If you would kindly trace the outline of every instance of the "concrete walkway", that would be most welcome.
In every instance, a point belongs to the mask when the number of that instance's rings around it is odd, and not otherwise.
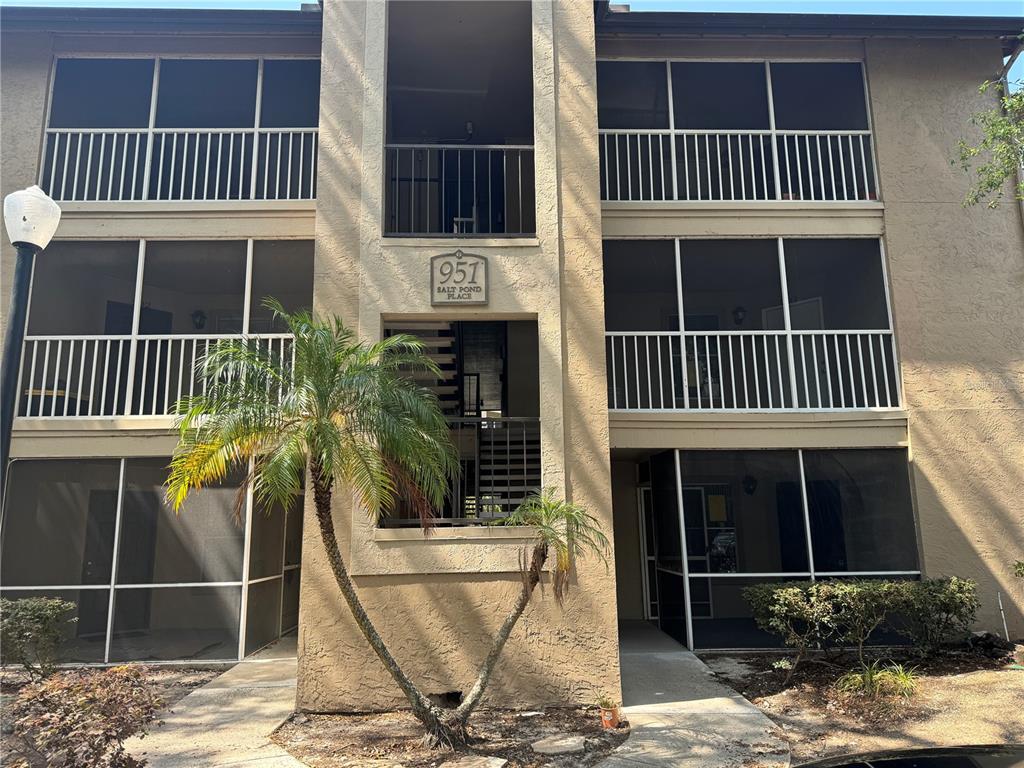
[[[270,741],[269,735],[294,710],[296,675],[296,640],[285,638],[233,667],[207,684],[178,701],[164,719],[163,725],[153,729],[145,739],[132,739],[127,745],[133,755],[147,758],[149,768],[196,768],[200,766],[223,766],[261,768],[305,768],[304,764],[294,759],[283,749]]]
[[[628,622],[620,630],[620,657],[625,715],[631,725],[630,738],[601,764],[601,768],[637,768],[641,766],[684,768],[785,768],[789,765],[789,749],[772,722],[752,704],[733,690],[716,680],[709,668],[693,654],[647,622]]]

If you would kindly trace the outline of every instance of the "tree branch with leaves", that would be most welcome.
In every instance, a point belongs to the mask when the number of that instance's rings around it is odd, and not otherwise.
[[[995,208],[1004,199],[1008,182],[1012,182],[1014,199],[1024,200],[1024,117],[1024,82],[1017,81],[1012,88],[1006,80],[984,82],[979,90],[983,94],[993,91],[999,103],[991,109],[978,112],[972,115],[970,123],[981,130],[982,137],[976,144],[961,140],[958,145],[958,158],[954,161],[964,172],[973,176],[973,183],[964,200],[965,206],[972,206],[987,200],[988,207]]]

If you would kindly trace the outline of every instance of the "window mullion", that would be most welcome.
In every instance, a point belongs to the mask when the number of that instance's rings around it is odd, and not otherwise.
[[[682,554],[681,558],[684,583],[684,609],[686,624],[687,647],[693,651],[694,644],[690,587],[688,563],[688,554],[686,538],[685,515],[683,503],[682,476],[679,449],[674,449],[674,455],[676,490]],[[659,616],[661,612],[659,604]]]
[[[157,110],[161,60],[158,56],[154,61],[154,66],[151,89],[151,100],[147,131],[147,142],[143,180],[142,200],[149,200],[149,187],[151,179],[151,170],[155,139],[155,126]],[[157,198],[159,198],[159,190],[157,190]]]
[[[114,620],[115,600],[115,587],[119,561],[120,533],[123,511],[126,459],[122,458],[119,465],[119,475],[115,519],[114,537],[108,599],[108,610],[105,639],[104,662],[110,663],[110,650]]]
[[[770,138],[771,142],[773,175],[775,187],[775,200],[782,200],[781,187],[781,179],[779,163],[777,135],[770,62],[765,60],[765,70],[769,115]],[[764,195],[768,200],[767,189]]]
[[[673,200],[678,200],[678,173],[676,155],[676,140],[674,110],[674,99],[672,79],[672,61],[666,61],[666,74],[668,114],[670,146],[670,153],[672,168],[672,180]]]
[[[260,133],[264,64],[264,58],[259,56],[257,72],[256,95],[251,165],[250,180],[250,199],[256,199],[258,156]],[[238,194],[241,198],[241,189]]]
[[[146,247],[148,242],[144,239],[140,239],[139,245],[135,291],[133,301],[133,310],[131,332],[129,342],[129,351],[127,375],[125,386],[125,402],[123,415],[131,415],[133,404],[135,380],[135,368],[140,327]],[[116,414],[117,403],[112,404]],[[119,371],[114,375],[119,375]]]
[[[790,312],[790,299],[788,291],[788,286],[783,238],[777,238],[778,263],[782,296],[782,303],[787,353],[790,376],[790,391],[792,407],[797,408],[799,404],[796,376],[795,357],[793,345],[793,337]],[[780,391],[780,398],[784,399],[784,395]]]
[[[251,238],[246,240],[246,263],[245,280],[243,300],[243,313],[242,330],[243,334],[248,335],[251,331],[251,308],[252,288],[253,266],[254,240]]]
[[[813,547],[809,514],[809,509],[808,492],[804,462],[803,449],[798,449],[798,460],[800,483],[802,509],[808,560],[808,568],[812,582],[816,580],[816,575],[814,562]]]
[[[689,409],[689,401],[686,360],[686,344],[684,314],[681,255],[681,241],[677,237],[674,242],[675,246],[675,263],[677,299],[679,319],[680,364],[684,403],[684,408]],[[675,406],[674,383],[673,385],[673,409]]]
[[[246,483],[245,508],[245,524],[241,587],[238,650],[237,659],[242,660],[245,655],[245,650],[249,581],[249,574],[251,550],[252,523],[253,505],[253,491],[251,483]],[[253,470],[253,460],[249,459],[248,471],[251,476]]]

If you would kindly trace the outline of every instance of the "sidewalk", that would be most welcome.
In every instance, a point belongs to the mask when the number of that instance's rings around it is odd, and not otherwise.
[[[294,709],[296,676],[295,637],[285,638],[242,662],[177,702],[160,727],[154,728],[147,738],[130,740],[127,745],[133,755],[147,758],[149,768],[195,768],[199,766],[224,766],[262,768],[305,768],[304,764],[294,759],[283,749],[270,741],[269,735]]]
[[[620,660],[623,685],[624,713],[631,726],[630,738],[601,764],[601,768],[638,768],[642,766],[666,768],[786,768],[790,765],[788,744],[777,735],[777,728],[763,713],[736,692],[716,680],[708,667],[694,655],[652,626],[637,622],[637,626],[625,625],[620,636]]]

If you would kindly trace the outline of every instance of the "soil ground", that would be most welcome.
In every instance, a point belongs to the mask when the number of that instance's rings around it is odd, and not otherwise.
[[[174,704],[193,690],[204,685],[231,666],[219,664],[199,667],[157,666],[143,667],[142,671],[147,681],[154,687],[164,703],[164,707],[157,719],[173,708]],[[6,765],[5,755],[10,756],[12,751],[10,742],[12,728],[11,707],[21,688],[29,682],[29,676],[23,672],[13,669],[0,670],[0,765]]]
[[[530,712],[502,710],[479,710],[470,719],[470,732],[475,741],[473,745],[456,753],[427,748],[422,745],[423,727],[408,713],[390,713],[366,715],[294,715],[275,732],[273,739],[299,760],[315,768],[432,768],[464,756],[494,756],[508,759],[507,768],[570,768],[593,766],[627,738],[630,729],[624,725],[615,730],[602,730],[597,709],[574,709],[553,708],[542,711]],[[584,736],[586,747],[585,752],[559,756],[540,755],[532,751],[531,743],[551,735]]]
[[[895,651],[877,658],[915,666],[919,689],[911,699],[872,700],[837,693],[832,686],[841,674],[854,666],[855,658],[849,654],[831,663],[802,663],[787,688],[782,686],[786,673],[771,666],[782,657],[778,654],[706,654],[701,656],[720,678],[754,703],[778,725],[791,746],[793,764],[844,754],[940,746],[1024,743],[1024,645],[1017,645],[1015,656],[996,660],[969,652],[953,653],[925,661],[902,658]]]

